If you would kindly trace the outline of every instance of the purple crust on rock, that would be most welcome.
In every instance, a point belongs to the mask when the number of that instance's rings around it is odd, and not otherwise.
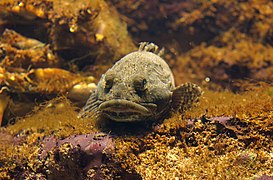
[[[7,132],[2,129],[0,129],[0,143],[3,144],[7,144],[18,145],[23,143],[24,141],[24,136],[14,136]]]
[[[40,150],[38,159],[39,159],[41,163],[39,169],[32,173],[33,175],[39,174],[43,175],[48,179],[92,179],[96,180],[109,179],[141,179],[140,175],[134,172],[133,173],[129,173],[124,170],[116,160],[112,158],[115,148],[115,144],[112,138],[109,134],[101,133],[90,133],[92,134],[77,135],[73,135],[68,137],[64,139],[59,139],[53,136],[47,137],[43,140]]]
[[[90,134],[76,135],[70,136],[62,140],[54,138],[55,137],[47,137],[44,141],[42,150],[41,154],[40,154],[43,159],[49,151],[54,148],[57,148],[66,143],[70,143],[73,147],[79,146],[81,151],[82,151],[88,155],[95,155],[99,153],[102,153],[102,151],[107,149],[109,150],[113,149],[114,145],[112,139],[109,135],[102,133],[92,133],[94,134]],[[106,153],[111,151],[105,151]]]
[[[226,116],[215,116],[217,117],[208,118],[204,117],[196,119],[189,119],[188,122],[188,126],[194,126],[194,123],[199,120],[200,120],[204,123],[209,122],[213,122],[211,121],[217,122],[223,125],[227,125],[229,120],[230,120],[234,117]]]
[[[58,167],[62,167],[62,171],[67,172],[66,175],[70,173],[73,174],[84,174],[88,172],[92,168],[97,169],[94,178],[101,177],[100,165],[102,165],[106,155],[111,155],[114,150],[114,143],[112,139],[108,134],[102,133],[91,133],[93,134],[76,135],[70,136],[64,139],[58,139],[52,136],[44,139],[41,149],[40,154],[40,158],[47,161],[48,167],[52,173],[54,178],[62,177],[63,175],[58,176]],[[67,153],[63,153],[63,148],[64,146],[68,147]],[[53,154],[54,160],[53,162],[50,160]],[[72,173],[73,169],[77,169],[77,172],[73,172]],[[69,168],[74,167],[71,169]]]
[[[273,176],[269,176],[264,174],[263,175],[257,178],[254,179],[256,180],[273,180]]]
[[[42,159],[45,158],[48,152],[55,147],[57,147],[57,139],[52,136],[48,137],[46,137],[43,142],[43,148],[41,150],[40,156]]]
[[[208,120],[212,121],[216,121],[220,123],[221,124],[225,125],[228,123],[226,122],[232,119],[232,117],[226,116],[219,116],[217,117],[213,117]]]

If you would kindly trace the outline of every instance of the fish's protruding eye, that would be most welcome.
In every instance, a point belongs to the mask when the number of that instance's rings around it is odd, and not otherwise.
[[[108,92],[109,92],[113,85],[114,81],[114,74],[110,73],[106,75],[105,78],[105,91]]]
[[[111,89],[113,85],[113,79],[108,79],[110,80],[106,80],[105,87],[107,89]]]
[[[146,87],[147,81],[144,77],[140,76],[136,76],[138,77],[135,77],[133,83],[134,87],[137,92],[142,92],[146,90]]]

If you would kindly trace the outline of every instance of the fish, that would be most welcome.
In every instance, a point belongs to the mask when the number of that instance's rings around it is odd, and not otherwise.
[[[161,119],[171,112],[178,112],[182,113],[191,107],[194,103],[198,101],[203,92],[201,88],[197,85],[189,82],[176,87],[175,84],[174,76],[169,66],[161,56],[164,54],[164,48],[159,50],[158,46],[153,43],[145,42],[141,42],[138,51],[131,52],[118,61],[102,75],[97,85],[97,89],[92,92],[85,105],[80,112],[78,117],[83,118],[104,118],[119,122],[154,121]]]

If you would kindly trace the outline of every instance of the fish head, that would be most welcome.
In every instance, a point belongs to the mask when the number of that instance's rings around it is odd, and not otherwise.
[[[138,121],[153,119],[161,115],[169,108],[172,94],[171,90],[174,85],[171,75],[172,77],[171,71],[167,73],[167,77],[162,77],[163,75],[154,70],[161,66],[156,64],[152,61],[145,61],[145,58],[140,61],[129,61],[131,59],[136,59],[140,56],[131,57],[129,54],[128,61],[120,61],[122,62],[107,71],[101,78],[98,84],[98,100],[101,102],[98,108],[102,114],[112,120],[121,122]],[[164,78],[164,81],[161,80]]]
[[[96,91],[92,92],[85,106],[79,115],[79,117],[91,117],[96,118],[102,115],[107,117],[112,120],[120,122],[124,122],[150,120],[155,120],[164,117],[168,110],[177,111],[181,113],[190,108],[195,101],[196,103],[203,92],[200,87],[191,83],[185,83],[175,88],[174,77],[168,65],[160,56],[164,51],[159,49],[154,43],[141,42],[138,51],[130,53],[118,61],[104,74],[102,76],[98,84]]]

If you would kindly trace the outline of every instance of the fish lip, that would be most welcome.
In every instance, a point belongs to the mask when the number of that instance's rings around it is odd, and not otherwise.
[[[145,107],[145,103],[138,103],[123,99],[114,99],[106,101],[102,102],[99,106],[99,110],[111,119],[117,121],[134,121],[142,117],[145,117],[154,115],[154,110],[157,106],[154,104],[150,103],[149,102],[147,107]],[[153,106],[153,109],[149,108]]]

